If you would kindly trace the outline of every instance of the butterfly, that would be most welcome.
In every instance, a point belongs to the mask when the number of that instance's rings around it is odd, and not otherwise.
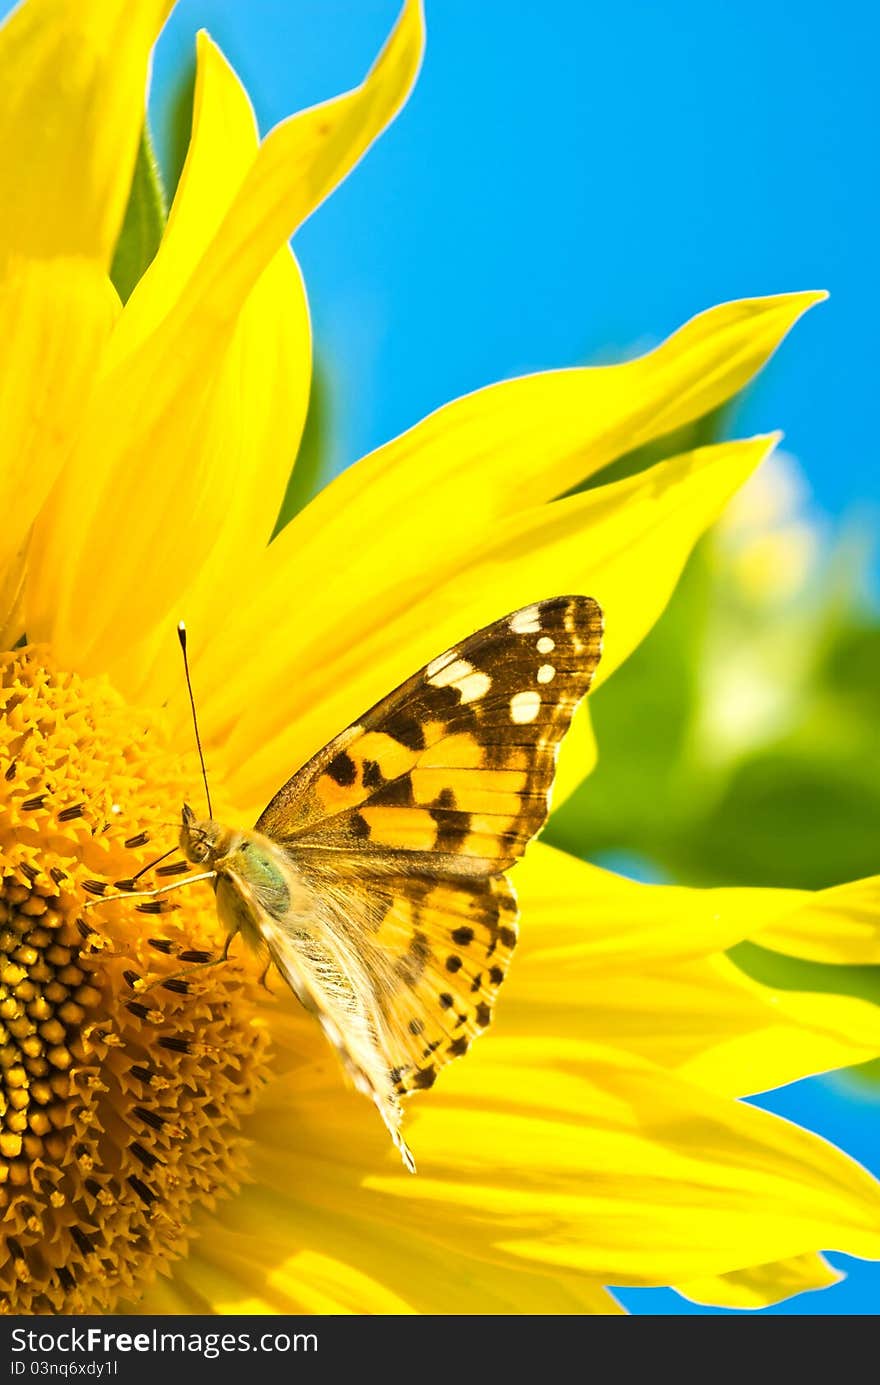
[[[467,1051],[474,1038],[488,1026],[517,941],[517,897],[506,874],[547,819],[558,748],[578,705],[587,693],[601,653],[602,614],[592,598],[571,595],[534,603],[482,629],[429,663],[318,752],[274,796],[251,831],[233,829],[182,808],[181,849],[214,883],[218,913],[226,929],[267,952],[299,1001],[315,1017],[355,1086],[374,1101],[408,1169],[416,1167],[401,1132],[403,1097],[431,1087],[442,1068]]]

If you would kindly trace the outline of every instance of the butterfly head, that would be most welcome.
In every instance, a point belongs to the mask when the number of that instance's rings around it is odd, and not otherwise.
[[[218,857],[225,855],[228,849],[230,834],[227,828],[212,819],[199,821],[194,812],[188,804],[183,804],[180,837],[180,846],[189,861],[195,864],[206,864],[213,866]]]

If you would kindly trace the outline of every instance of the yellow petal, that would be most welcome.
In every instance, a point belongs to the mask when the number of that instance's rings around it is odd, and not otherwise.
[[[562,592],[580,591],[597,597],[605,612],[607,638],[598,677],[606,677],[642,638],[662,610],[693,544],[773,443],[771,438],[707,448],[664,462],[635,477],[511,516],[473,539],[465,562],[450,558],[430,512],[409,516],[423,555],[418,579],[399,580],[397,551],[377,543],[368,552],[347,546],[342,564],[337,546],[298,555],[285,542],[291,527],[270,547],[263,566],[267,578],[238,618],[231,617],[199,663],[202,725],[209,739],[222,740],[233,769],[233,789],[242,807],[259,807],[304,760],[410,674],[465,635],[518,606]],[[273,633],[261,642],[259,661],[242,666],[240,652],[252,643],[254,629]],[[181,725],[185,724],[185,703],[177,699]]]
[[[676,966],[632,963],[632,971],[620,971],[613,977],[584,963],[584,949],[562,949],[548,953],[540,950],[541,925],[533,928],[531,914],[523,910],[522,943],[499,1007],[503,1032],[514,1036],[540,1035],[582,1039],[628,1050],[667,1067],[693,1082],[724,1095],[742,1096],[771,1089],[807,1076],[867,1061],[880,1055],[880,1010],[866,1001],[845,997],[773,991],[744,977],[729,960],[720,955]]]
[[[365,584],[369,604],[358,626],[366,631],[383,622],[390,603],[398,603],[467,566],[472,548],[515,512],[551,500],[623,453],[690,420],[737,390],[760,368],[796,319],[823,295],[803,293],[726,304],[699,315],[653,352],[623,365],[547,372],[495,385],[453,402],[343,473],[284,530],[266,563],[244,578],[239,599],[243,612],[260,603],[268,618],[268,628],[278,628],[290,608],[291,586],[309,584],[311,572],[329,573],[338,554],[346,553],[346,567],[359,562],[349,587]]]
[[[4,93],[0,118],[0,184],[5,191],[0,248],[38,257],[85,256],[108,268],[125,210],[145,108],[145,89],[150,49],[172,4],[167,0],[26,0],[0,28],[0,84]]]
[[[722,952],[748,936],[750,932],[798,907],[803,892],[738,888],[700,889],[639,883],[585,862],[539,842],[531,847],[513,874],[524,923],[510,983],[523,1001],[538,1005],[558,1004],[561,985],[570,986],[573,994],[594,975],[633,971],[659,964],[680,963]]]
[[[605,1284],[670,1284],[725,1273],[827,1247],[863,1257],[880,1257],[880,1184],[833,1146],[761,1110],[717,1096],[633,1055],[557,1038],[509,1039],[490,1034],[464,1061],[450,1067],[425,1101],[413,1102],[407,1113],[407,1136],[420,1167],[416,1179],[400,1170],[367,1104],[331,1081],[304,1083],[299,1073],[281,1081],[268,1094],[251,1126],[255,1178],[282,1226],[295,1227],[308,1210],[325,1237],[350,1234],[376,1240],[376,1255],[399,1264],[401,1238],[406,1237],[410,1263],[431,1247],[495,1266],[499,1285],[511,1269],[570,1271]]]
[[[378,1220],[368,1231],[344,1204],[333,1214],[310,1196],[310,1185],[288,1177],[278,1183],[273,1142],[264,1165],[260,1151],[255,1151],[260,1174],[235,1198],[196,1218],[200,1236],[192,1255],[174,1270],[175,1285],[210,1305],[186,1310],[228,1313],[286,1313],[583,1314],[618,1315],[624,1312],[606,1289],[576,1273],[546,1271],[508,1260],[501,1267],[486,1259],[479,1243],[474,1254],[465,1243],[452,1255],[447,1245],[425,1238],[414,1248],[408,1228],[396,1219]],[[141,1312],[160,1311],[161,1300],[151,1291],[138,1307]]]
[[[147,1290],[144,1297],[135,1302],[123,1301],[122,1311],[133,1314],[151,1313],[167,1316],[174,1316],[211,1313],[212,1309],[211,1305],[200,1292],[186,1280],[181,1278],[170,1280],[163,1275],[157,1277],[153,1283]]]
[[[522,505],[549,500],[634,445],[686,421],[739,388],[764,361],[800,314],[823,295],[808,293],[728,304],[697,317],[655,352],[622,366],[541,374],[491,387],[450,404],[342,475],[284,530],[264,562],[242,577],[239,611],[216,637],[201,684],[228,692],[226,709],[217,708],[218,723],[231,721],[251,685],[251,668],[244,678],[239,652],[257,627],[278,632],[274,659],[311,629],[305,615],[291,643],[279,633],[313,595],[313,573],[322,573],[322,588],[346,553],[345,573],[336,577],[337,609],[363,595],[359,610],[349,610],[359,641],[382,626],[404,605],[457,571],[467,572],[473,548]],[[570,751],[560,766],[559,803],[589,768],[588,731],[576,728],[579,749]],[[265,682],[289,683],[292,660],[281,671],[273,670],[273,651],[260,668]],[[421,628],[440,644],[444,635],[438,611]],[[400,679],[418,665],[399,660]],[[459,638],[464,622],[457,629],[449,619],[450,639]],[[324,644],[319,657],[322,663],[334,652]],[[244,615],[259,609],[258,623]],[[344,641],[352,649],[351,625]],[[502,609],[515,604],[511,593]],[[196,643],[195,663],[203,647]]]
[[[716,958],[692,968],[685,985],[696,981],[702,994],[697,1008],[703,1008],[707,1022],[702,1036],[677,1066],[683,1077],[729,1095],[744,1095],[772,1089],[814,1074],[869,1061],[880,1055],[880,1010],[870,1002],[853,997],[773,990],[747,978],[725,958]]]
[[[573,1276],[511,1271],[505,1276],[467,1257],[451,1260],[447,1252],[425,1245],[416,1259],[399,1231],[388,1237],[379,1226],[372,1237],[346,1225],[345,1219],[318,1219],[306,1201],[290,1195],[289,1185],[283,1192],[248,1186],[239,1197],[201,1219],[203,1234],[186,1262],[175,1267],[175,1281],[196,1291],[211,1307],[189,1309],[224,1314],[448,1314],[591,1313],[616,1314],[622,1311],[607,1291]],[[140,1312],[158,1311],[152,1292],[137,1306]]]
[[[818,1138],[751,1107],[718,1098],[653,1067],[602,1049],[550,1040],[496,1040],[479,1063],[458,1064],[444,1094],[437,1086],[435,1103],[415,1109],[408,1136],[423,1173],[412,1199],[437,1214],[443,1202],[506,1223],[498,1244],[532,1262],[576,1267],[606,1283],[666,1283],[698,1277],[711,1262],[714,1274],[827,1246],[869,1256],[880,1254],[880,1187],[864,1170]],[[470,1178],[450,1192],[449,1181],[461,1164],[463,1147],[469,1148]],[[396,1174],[372,1177],[370,1187],[402,1193],[405,1186]],[[481,1179],[473,1154],[491,1150],[491,1174]],[[527,1209],[522,1196],[523,1173],[534,1192]]]
[[[29,533],[22,540],[19,546],[8,559],[5,569],[0,572],[0,642],[5,650],[12,649],[24,633],[24,592],[27,551],[30,539]]]
[[[279,253],[254,288],[231,336],[190,342],[189,373],[172,369],[162,347],[164,322],[150,336],[149,327],[166,311],[178,281],[197,254],[197,234],[211,238],[222,188],[229,197],[240,182],[243,149],[256,150],[256,137],[247,99],[216,50],[203,42],[195,136],[171,238],[123,314],[73,457],[41,520],[32,556],[27,622],[33,638],[50,638],[73,666],[106,671],[130,694],[136,691],[138,636],[148,649],[161,615],[186,597],[187,586],[201,581],[200,599],[186,602],[189,617],[208,619],[205,606],[222,601],[246,554],[263,547],[271,532],[295,452],[307,404],[310,366],[309,319],[299,272],[286,248]],[[98,570],[99,565],[115,579],[100,586],[121,611],[103,646],[88,643],[96,622]],[[140,551],[140,569],[126,592],[122,584],[125,563]],[[230,150],[226,184],[220,179],[221,148]],[[120,643],[117,632],[123,619],[134,638]],[[214,203],[201,201],[206,180],[214,186]],[[192,485],[192,505],[186,505],[186,483]],[[199,503],[209,514],[198,525]],[[170,618],[168,646],[174,645]]]
[[[522,925],[516,956],[498,1011],[507,1033],[557,1035],[622,1047],[673,1069],[692,1081],[723,1094],[738,1096],[765,1090],[817,1073],[868,1061],[880,1053],[880,1013],[874,1005],[852,997],[774,990],[746,977],[721,954],[739,940],[785,930],[796,933],[800,917],[824,916],[830,934],[838,913],[845,924],[851,885],[818,892],[746,888],[705,890],[635,883],[540,844],[532,847],[513,874],[520,902]],[[871,905],[866,899],[862,922],[867,927]],[[880,897],[874,892],[873,909],[880,912]]]
[[[203,30],[196,40],[196,68],[191,135],[183,168],[158,252],[131,295],[113,338],[113,358],[120,359],[140,345],[174,306],[217,231],[257,153],[259,141],[256,119],[245,89],[217,46]]]
[[[387,1139],[377,1122],[366,1119],[364,1105],[343,1088],[336,1066],[328,1064],[317,1028],[292,1006],[267,1001],[279,1050],[277,1067],[288,1073],[272,1089],[246,1133],[253,1141],[253,1181],[234,1198],[196,1215],[197,1240],[190,1257],[174,1266],[174,1284],[189,1312],[288,1313],[351,1312],[619,1314],[623,1311],[606,1289],[577,1273],[546,1271],[503,1257],[500,1264],[479,1235],[472,1246],[465,1237],[454,1251],[428,1234],[414,1240],[404,1218],[378,1216],[366,1226],[362,1220],[378,1212],[375,1197],[357,1190],[358,1208],[350,1206],[350,1195],[366,1171],[387,1159]],[[168,1293],[162,1284],[142,1301],[138,1311],[161,1311]],[[294,1124],[301,1132],[294,1144],[289,1139]]]
[[[300,439],[308,406],[311,374],[311,342],[308,306],[299,266],[286,244],[262,273],[241,310],[203,442],[208,453],[237,436],[241,463],[230,477],[214,532],[214,547],[187,590],[182,581],[178,593],[178,612],[193,630],[206,629],[223,618],[255,553],[266,546],[274,529]],[[198,35],[192,140],[159,252],[132,295],[112,341],[114,358],[121,358],[140,344],[170,310],[205,251],[257,154],[257,127],[247,94],[220,50],[204,32]],[[160,628],[155,650],[144,655],[151,681],[138,684],[129,654],[126,671],[129,695],[143,701],[162,701],[165,686],[179,682],[180,664],[176,643]],[[188,547],[189,517],[176,515],[181,550]]]
[[[250,448],[266,440],[269,429],[256,399],[256,425],[243,405],[239,428],[227,430],[235,345],[232,336],[244,300],[296,224],[298,212],[311,207],[354,162],[404,100],[418,64],[422,38],[421,10],[410,0],[372,73],[356,92],[277,131],[278,138],[265,141],[180,298],[154,330],[106,371],[70,464],[40,523],[26,606],[29,633],[51,641],[60,660],[81,671],[107,670],[124,692],[140,688],[156,648],[178,619],[181,595],[198,584],[226,521],[229,494],[241,494],[242,470],[253,472]],[[267,357],[272,341],[257,345],[245,371],[250,385],[264,371],[275,381],[279,365]],[[242,523],[262,507],[259,501],[243,505]],[[120,627],[132,633],[132,641],[119,641]],[[253,547],[258,549],[266,534],[253,534]]]
[[[119,300],[100,268],[84,260],[56,260],[48,261],[14,260],[0,285],[0,510],[4,516],[0,535],[0,568],[7,594],[0,621],[13,641],[22,632],[10,623],[10,605],[14,605],[20,586],[25,548],[30,529],[71,448],[103,350],[119,310]]]
[[[678,1292],[688,1300],[701,1304],[732,1309],[761,1309],[803,1292],[825,1288],[841,1281],[845,1276],[833,1268],[820,1254],[807,1253],[784,1260],[749,1268],[714,1278],[708,1277],[675,1286]]]
[[[353,548],[360,554],[394,552],[397,580],[421,571],[428,540],[438,547],[433,560],[455,566],[472,541],[503,517],[557,497],[624,453],[701,415],[740,389],[760,368],[798,318],[824,294],[804,293],[726,303],[697,316],[651,353],[619,365],[545,372],[491,386],[450,403],[340,475],[287,529],[281,543],[310,561],[311,554]]]
[[[290,1228],[286,1247],[279,1242],[277,1217],[270,1249],[253,1238],[238,1237],[228,1232],[213,1218],[203,1240],[191,1254],[185,1266],[178,1267],[176,1278],[196,1289],[208,1306],[201,1310],[223,1315],[336,1314],[398,1315],[412,1312],[406,1301],[389,1290],[383,1283],[324,1253],[309,1249],[291,1249],[301,1237]],[[139,1306],[141,1313],[154,1311],[149,1295]]]
[[[870,965],[880,963],[880,876],[849,883],[811,895],[804,893],[804,907],[755,935],[753,940],[768,948],[796,957],[818,962],[847,965]]]
[[[190,288],[192,298],[211,303],[212,311],[222,316],[234,313],[271,256],[349,172],[404,104],[418,73],[425,41],[421,0],[406,0],[391,36],[363,84],[347,94],[295,115],[274,128],[267,136]]]

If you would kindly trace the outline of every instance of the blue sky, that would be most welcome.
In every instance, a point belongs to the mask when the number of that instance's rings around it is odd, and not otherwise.
[[[832,299],[801,323],[749,397],[737,425],[740,432],[782,428],[822,507],[836,517],[880,502],[880,474],[875,462],[874,322],[878,309],[876,152],[876,12],[867,4],[746,0],[709,6],[697,0],[619,0],[615,5],[499,0],[426,0],[430,42],[418,89],[397,123],[294,241],[310,292],[317,346],[333,380],[334,464],[342,467],[455,395],[524,371],[601,360],[653,344],[694,313],[726,298],[816,287],[830,289]],[[285,115],[359,82],[398,10],[395,0],[181,0],[157,54],[154,85],[158,109],[200,26],[207,27],[245,80],[264,131]],[[760,1102],[836,1140],[880,1174],[875,1138],[877,1109],[861,1102],[846,1079],[809,1080]],[[780,1314],[873,1313],[880,1307],[880,1267],[833,1257],[849,1276],[840,1286],[781,1305]],[[634,1313],[700,1313],[669,1290],[621,1292]]]

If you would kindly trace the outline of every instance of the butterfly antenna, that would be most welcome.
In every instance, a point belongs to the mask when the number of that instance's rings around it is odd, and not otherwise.
[[[183,656],[185,677],[191,709],[194,731],[206,796],[209,819],[213,818],[212,806],[205,763],[199,730],[187,654],[187,633],[185,623],[181,620],[178,625],[178,636]]]

